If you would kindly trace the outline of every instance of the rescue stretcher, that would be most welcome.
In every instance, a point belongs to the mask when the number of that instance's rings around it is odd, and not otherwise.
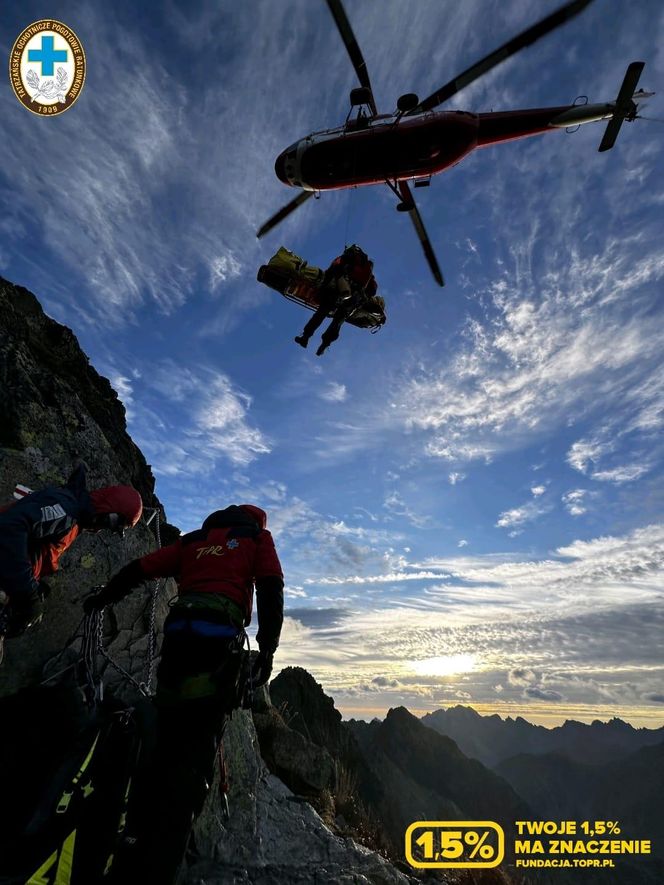
[[[295,302],[313,311],[317,309],[320,303],[318,293],[324,277],[324,271],[316,266],[311,265],[284,247],[280,247],[276,254],[270,259],[267,265],[263,265],[258,269],[257,280]],[[383,299],[379,296],[368,297],[350,312],[346,322],[361,328],[369,328],[373,332],[377,332],[386,321]],[[327,315],[332,316],[333,310]]]

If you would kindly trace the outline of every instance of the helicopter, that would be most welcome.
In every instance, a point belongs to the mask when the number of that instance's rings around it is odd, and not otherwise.
[[[615,101],[595,104],[583,103],[553,107],[482,113],[436,110],[439,106],[510,56],[554,30],[583,11],[593,0],[572,0],[507,42],[448,82],[422,101],[413,93],[400,95],[395,113],[379,115],[374,97],[366,64],[346,14],[341,0],[326,0],[361,85],[350,92],[350,111],[343,125],[309,134],[286,148],[276,159],[275,172],[280,181],[291,187],[300,189],[300,193],[262,225],[256,236],[261,238],[309,199],[325,191],[386,183],[398,199],[397,210],[409,214],[436,282],[443,287],[443,275],[410,187],[411,181],[416,189],[429,186],[432,176],[452,167],[478,148],[558,130],[572,130],[585,123],[609,120],[598,150],[605,151],[613,147],[623,122],[637,119],[639,103],[654,94],[635,90],[645,62],[636,61],[629,64]]]

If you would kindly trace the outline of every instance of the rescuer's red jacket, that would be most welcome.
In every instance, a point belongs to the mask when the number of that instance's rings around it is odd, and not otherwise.
[[[334,260],[326,271],[324,285],[333,279],[337,279],[342,275],[347,276],[349,280],[365,291],[373,279],[373,262],[369,260],[365,253],[357,247],[352,246]],[[373,291],[366,294],[373,295],[378,287],[374,287]]]
[[[253,604],[254,583],[270,577],[284,578],[271,533],[265,529],[266,513],[254,505],[239,505],[216,511],[207,518],[200,529],[184,535],[171,545],[141,558],[139,562],[143,578],[172,577],[176,578],[181,596],[191,592],[220,594],[229,598],[242,608],[246,624],[250,623]]]

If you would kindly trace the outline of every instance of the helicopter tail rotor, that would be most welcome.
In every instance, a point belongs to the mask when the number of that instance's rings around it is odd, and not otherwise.
[[[628,67],[617,97],[612,117],[609,121],[598,149],[601,152],[612,149],[624,120],[631,121],[637,117],[637,100],[648,97],[648,93],[635,93],[635,89],[644,67],[644,62],[637,61],[631,63]]]

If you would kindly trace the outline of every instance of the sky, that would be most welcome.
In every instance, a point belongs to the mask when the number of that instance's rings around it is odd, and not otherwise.
[[[629,61],[647,63],[640,85],[658,93],[642,111],[656,120],[625,123],[613,151],[598,154],[603,123],[477,151],[415,194],[447,281],[443,290],[432,279],[413,231],[386,187],[327,193],[307,204],[261,242],[254,235],[261,223],[294,195],[273,174],[275,156],[297,138],[344,122],[355,75],[323,0],[115,4],[28,1],[0,8],[0,51],[7,57],[20,31],[38,18],[57,18],[76,32],[86,53],[87,79],[76,105],[55,119],[41,119],[22,108],[5,77],[0,92],[0,275],[35,292],[48,314],[73,329],[95,368],[109,378],[127,410],[128,430],[151,464],[169,520],[189,532],[213,509],[249,501],[265,508],[285,571],[286,619],[275,667],[306,666],[347,717],[371,718],[401,704],[418,714],[457,704],[547,724],[616,716],[653,728],[664,725],[662,383],[664,164],[664,9],[654,0],[625,7],[616,0],[597,0],[574,20],[456,95],[446,108],[481,112],[614,99]],[[391,112],[404,91],[426,95],[559,4],[545,0],[348,0],[348,15],[366,59],[379,111]],[[321,359],[293,343],[309,313],[256,282],[257,269],[282,245],[324,267],[352,241],[371,255],[389,321],[377,335],[349,326]]]

